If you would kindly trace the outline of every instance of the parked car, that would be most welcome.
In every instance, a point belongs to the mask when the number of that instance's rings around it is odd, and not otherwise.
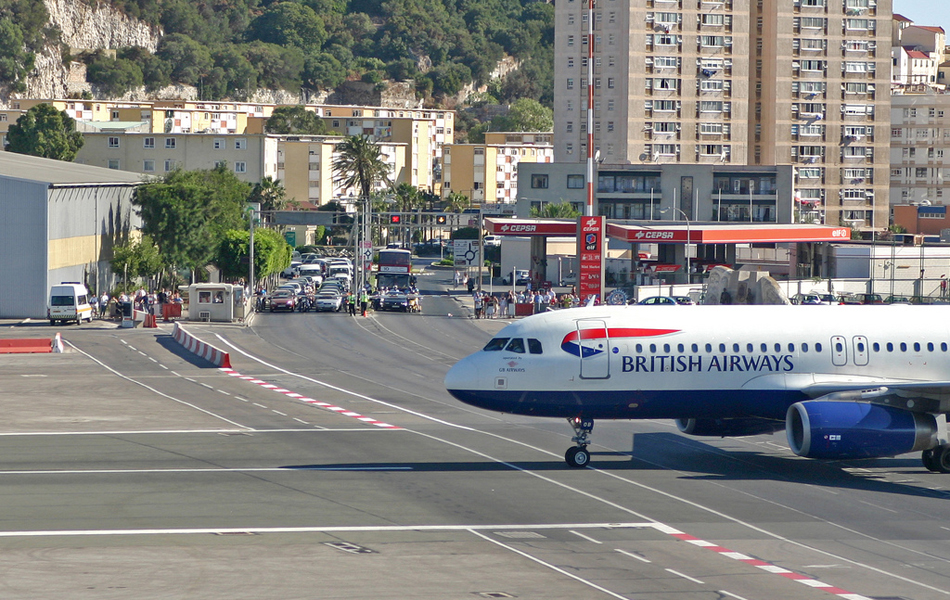
[[[682,305],[695,305],[695,302],[688,296],[670,296],[677,304]]]
[[[343,296],[337,291],[328,289],[328,290],[319,292],[315,297],[314,306],[317,311],[333,311],[338,312],[342,305]]]
[[[666,296],[652,296],[639,301],[637,304],[644,305],[667,305],[676,306],[680,304],[672,297]]]
[[[885,304],[913,304],[914,300],[911,296],[897,295],[891,295],[886,297],[884,301]]]
[[[854,296],[855,295],[840,295],[836,298],[839,304],[848,305],[858,305],[862,304],[861,300]]]
[[[852,294],[852,297],[858,300],[858,303],[863,304],[884,304],[883,298],[879,294],[873,293],[859,293],[855,294]]]
[[[287,289],[279,289],[270,296],[269,307],[270,312],[274,312],[278,310],[295,311],[297,300],[297,295],[294,291]]]
[[[500,246],[502,242],[501,236],[489,235],[483,237],[483,245],[487,247],[494,246]]]
[[[562,286],[577,285],[577,277],[574,272],[570,272],[565,275],[561,278],[560,285]]]
[[[841,303],[832,294],[814,293],[794,294],[790,300],[792,304],[801,305],[833,305]]]

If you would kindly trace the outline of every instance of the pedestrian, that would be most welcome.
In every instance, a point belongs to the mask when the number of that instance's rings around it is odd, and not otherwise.
[[[475,284],[474,279],[471,278],[466,276],[465,278],[466,280],[467,288],[469,294],[473,293]]]
[[[508,306],[509,302],[508,298],[509,290],[508,294],[502,295],[499,301],[499,309],[498,311],[501,318],[507,317],[508,313]]]
[[[486,319],[493,319],[495,314],[495,298],[491,295],[486,295],[485,299],[485,303]]]
[[[940,281],[940,294],[942,298],[946,298],[947,294],[948,283],[946,278],[946,274],[942,274]]]
[[[461,273],[457,270],[456,269],[454,276],[454,288],[452,289],[456,289],[459,285],[461,280]]]
[[[479,292],[475,292],[473,298],[474,302],[474,306],[475,318],[480,319],[483,306],[483,297]]]
[[[361,313],[363,317],[367,317],[367,309],[369,301],[369,295],[365,288],[361,290],[360,296],[359,300],[360,298]]]

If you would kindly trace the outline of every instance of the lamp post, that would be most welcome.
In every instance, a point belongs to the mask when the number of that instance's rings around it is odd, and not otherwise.
[[[673,210],[681,214],[686,222],[687,230],[687,240],[684,248],[685,262],[687,284],[691,284],[691,262],[690,257],[691,235],[691,231],[690,220],[686,213],[681,209],[674,206],[667,209],[661,210],[661,214],[666,212],[668,210]]]

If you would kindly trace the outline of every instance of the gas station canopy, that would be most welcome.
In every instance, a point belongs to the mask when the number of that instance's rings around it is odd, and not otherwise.
[[[669,243],[722,244],[848,241],[851,233],[849,228],[807,224],[719,223],[692,223],[688,226],[682,221],[652,222],[648,225],[608,222],[606,232],[608,237],[632,243]],[[577,221],[573,219],[529,219],[485,218],[485,225],[490,234],[505,236],[551,236],[574,237],[577,231]]]

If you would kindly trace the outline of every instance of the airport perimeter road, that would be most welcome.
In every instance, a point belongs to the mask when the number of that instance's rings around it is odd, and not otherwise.
[[[0,553],[1,598],[564,598],[695,599],[950,598],[950,478],[925,472],[915,455],[871,462],[818,463],[793,457],[778,434],[730,441],[682,437],[668,422],[596,423],[593,468],[571,471],[562,460],[571,432],[565,423],[485,413],[456,403],[442,388],[442,376],[453,361],[480,347],[504,323],[468,319],[458,301],[441,293],[450,273],[420,278],[427,295],[423,314],[260,314],[251,327],[193,326],[195,335],[231,353],[233,371],[222,371],[186,354],[170,339],[170,329],[62,328],[69,352],[61,355],[0,356]],[[0,327],[2,338],[50,335],[45,327]]]

